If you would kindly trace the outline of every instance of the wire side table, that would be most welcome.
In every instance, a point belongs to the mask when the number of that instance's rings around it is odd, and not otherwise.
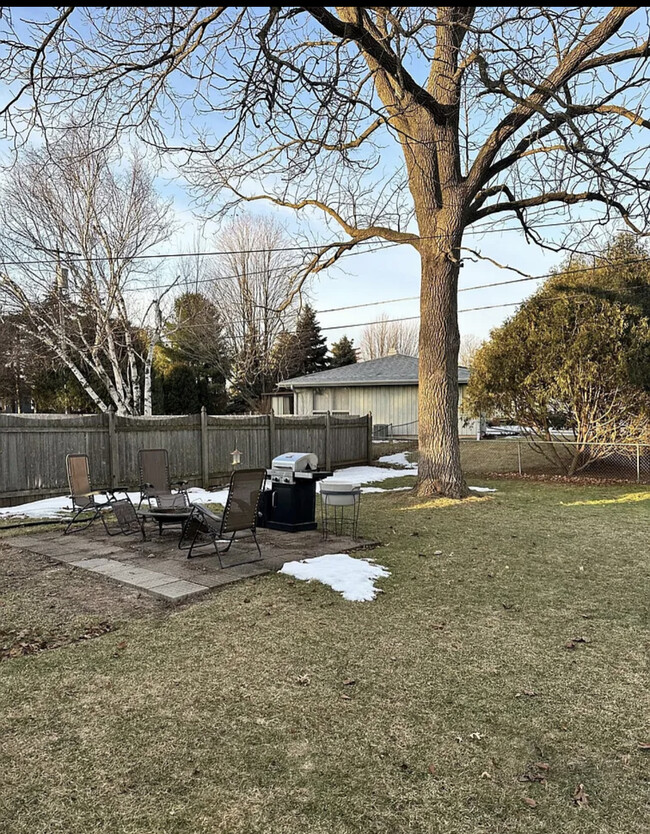
[[[358,522],[360,509],[361,491],[360,485],[339,483],[332,482],[328,485],[324,480],[321,484],[320,496],[321,500],[321,520],[322,538],[327,539],[330,535],[341,536],[349,534],[354,539],[358,539]]]

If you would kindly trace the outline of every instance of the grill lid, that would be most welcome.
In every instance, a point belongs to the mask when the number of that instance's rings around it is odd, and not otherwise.
[[[272,459],[272,469],[293,472],[312,471],[317,469],[318,463],[318,456],[312,453],[298,452],[286,452]]]

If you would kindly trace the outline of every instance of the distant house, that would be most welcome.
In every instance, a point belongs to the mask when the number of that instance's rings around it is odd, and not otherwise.
[[[415,437],[418,432],[418,358],[399,354],[392,354],[384,357],[282,381],[272,396],[272,406],[276,414],[316,415],[329,412],[335,415],[362,414],[372,412],[376,435]],[[461,414],[462,401],[469,378],[469,369],[458,367],[459,400],[459,435],[475,437],[482,423],[477,419],[467,419]]]

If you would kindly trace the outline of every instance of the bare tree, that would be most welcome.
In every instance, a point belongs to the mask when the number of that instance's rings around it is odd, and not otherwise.
[[[291,334],[295,329],[300,299],[296,292],[300,285],[300,276],[296,266],[295,244],[278,222],[268,217],[243,216],[227,226],[217,238],[216,247],[223,253],[211,260],[207,268],[207,294],[220,313],[229,354],[232,358],[229,378],[237,393],[251,410],[258,408],[260,396],[274,387],[278,373],[289,358],[284,356],[285,334]]]
[[[159,338],[163,320],[158,299],[149,307],[151,323],[149,327],[133,325],[126,294],[139,270],[136,259],[166,237],[169,227],[168,208],[156,194],[150,173],[138,158],[117,171],[116,153],[100,151],[88,134],[72,130],[52,148],[27,151],[10,172],[2,194],[2,251],[5,273],[0,275],[0,316],[9,315],[21,331],[58,363],[69,369],[98,409],[105,412],[112,404],[119,414],[151,413],[151,370],[154,346]]]
[[[474,334],[469,333],[461,336],[459,354],[459,364],[464,367],[471,369],[476,355],[478,351],[485,342]]]
[[[416,322],[396,321],[390,320],[389,316],[385,314],[377,318],[376,322],[365,327],[361,335],[360,348],[362,361],[379,358],[393,353],[397,353],[412,356],[418,356],[419,329]]]
[[[188,172],[207,201],[219,199],[222,210],[242,201],[265,201],[303,213],[320,212],[338,233],[312,259],[306,272],[322,270],[360,243],[376,238],[411,245],[421,256],[420,384],[419,388],[420,492],[465,496],[457,431],[458,361],[457,287],[464,232],[474,224],[514,217],[529,240],[543,244],[541,219],[558,207],[570,228],[572,206],[587,204],[589,220],[601,224],[616,215],[632,228],[645,233],[648,213],[648,120],[644,114],[650,53],[646,7],[249,7],[155,7],[47,10],[48,19],[20,27],[21,40],[6,21],[0,67],[16,94],[5,109],[20,137],[31,124],[47,125],[64,106],[84,106],[86,118],[116,133],[135,127],[148,142],[187,153]],[[186,138],[191,123],[197,134]]]

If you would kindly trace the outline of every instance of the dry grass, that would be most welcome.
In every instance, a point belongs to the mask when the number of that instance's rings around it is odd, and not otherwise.
[[[648,829],[648,755],[638,748],[648,737],[647,616],[647,505],[631,487],[587,488],[498,481],[498,493],[480,500],[424,504],[405,493],[363,496],[362,532],[385,543],[371,554],[392,571],[375,603],[350,604],[327,588],[275,575],[232,586],[191,607],[129,622],[118,633],[2,664],[3,759],[0,830],[19,834],[113,834],[283,833],[338,834],[342,832],[480,834],[539,832],[638,834]],[[590,798],[584,808],[571,797],[580,783]]]

